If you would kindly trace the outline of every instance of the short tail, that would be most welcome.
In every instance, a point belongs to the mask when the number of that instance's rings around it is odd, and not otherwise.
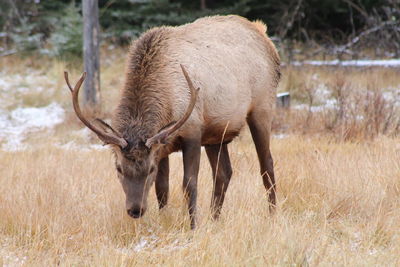
[[[252,23],[258,31],[264,35],[266,34],[267,30],[267,25],[263,22],[260,20],[256,20],[252,22]]]

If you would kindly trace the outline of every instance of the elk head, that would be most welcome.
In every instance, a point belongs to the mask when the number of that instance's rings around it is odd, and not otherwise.
[[[86,76],[84,72],[73,89],[68,78],[68,73],[64,71],[64,76],[67,84],[72,94],[72,99],[74,110],[77,116],[82,122],[86,126],[96,134],[100,140],[107,144],[112,146],[116,155],[116,170],[126,196],[126,206],[128,214],[134,218],[138,218],[142,216],[146,210],[147,206],[147,197],[149,190],[155,179],[158,168],[158,163],[157,152],[162,144],[164,144],[169,136],[178,130],[187,120],[193,111],[197,97],[199,88],[195,89],[185,68],[181,65],[181,68],[190,90],[191,95],[190,102],[184,115],[178,121],[169,123],[156,134],[144,142],[140,142],[136,145],[132,146],[115,130],[109,125],[100,119],[96,119],[91,122],[83,115],[79,105],[78,94],[81,86]]]

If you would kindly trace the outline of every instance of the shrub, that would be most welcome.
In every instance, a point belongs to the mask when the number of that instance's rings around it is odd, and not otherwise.
[[[83,43],[82,38],[82,17],[80,13],[80,8],[75,6],[73,2],[64,10],[62,15],[54,28],[49,40],[49,44],[51,45],[50,54],[56,56],[67,58],[71,56],[81,56]]]

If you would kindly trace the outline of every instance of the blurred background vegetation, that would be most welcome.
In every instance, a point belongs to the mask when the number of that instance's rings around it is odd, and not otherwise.
[[[99,0],[100,16],[100,23],[102,31],[102,43],[118,46],[127,44],[142,32],[154,26],[163,25],[177,25],[192,21],[199,17],[217,14],[237,14],[253,20],[260,19],[268,24],[268,33],[281,49],[285,50],[289,61],[299,47],[308,51],[307,57],[319,54],[328,55],[346,55],[352,58],[361,56],[358,51],[372,50],[375,57],[391,57],[400,56],[400,1],[396,0],[237,0],[199,0],[195,1],[171,0]],[[52,0],[1,0],[0,19],[0,56],[18,53],[22,55],[35,53],[43,55],[55,56],[67,59],[73,56],[82,56],[82,26],[81,1],[77,0],[56,1]]]

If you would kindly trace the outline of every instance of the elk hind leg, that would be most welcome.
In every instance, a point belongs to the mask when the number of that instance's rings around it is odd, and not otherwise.
[[[270,211],[273,211],[276,205],[276,188],[272,156],[270,150],[270,143],[271,121],[271,114],[266,111],[262,110],[263,111],[254,111],[249,115],[247,120],[251,133],[256,149],[258,156],[260,166],[260,170],[264,185],[266,189],[268,194],[268,198],[270,205]]]
[[[211,204],[211,210],[213,218],[216,219],[219,217],[224,200],[225,194],[229,184],[232,175],[232,171],[231,164],[227,147],[227,144],[216,145],[212,145],[204,146],[212,169],[214,185],[213,183],[213,194]]]

